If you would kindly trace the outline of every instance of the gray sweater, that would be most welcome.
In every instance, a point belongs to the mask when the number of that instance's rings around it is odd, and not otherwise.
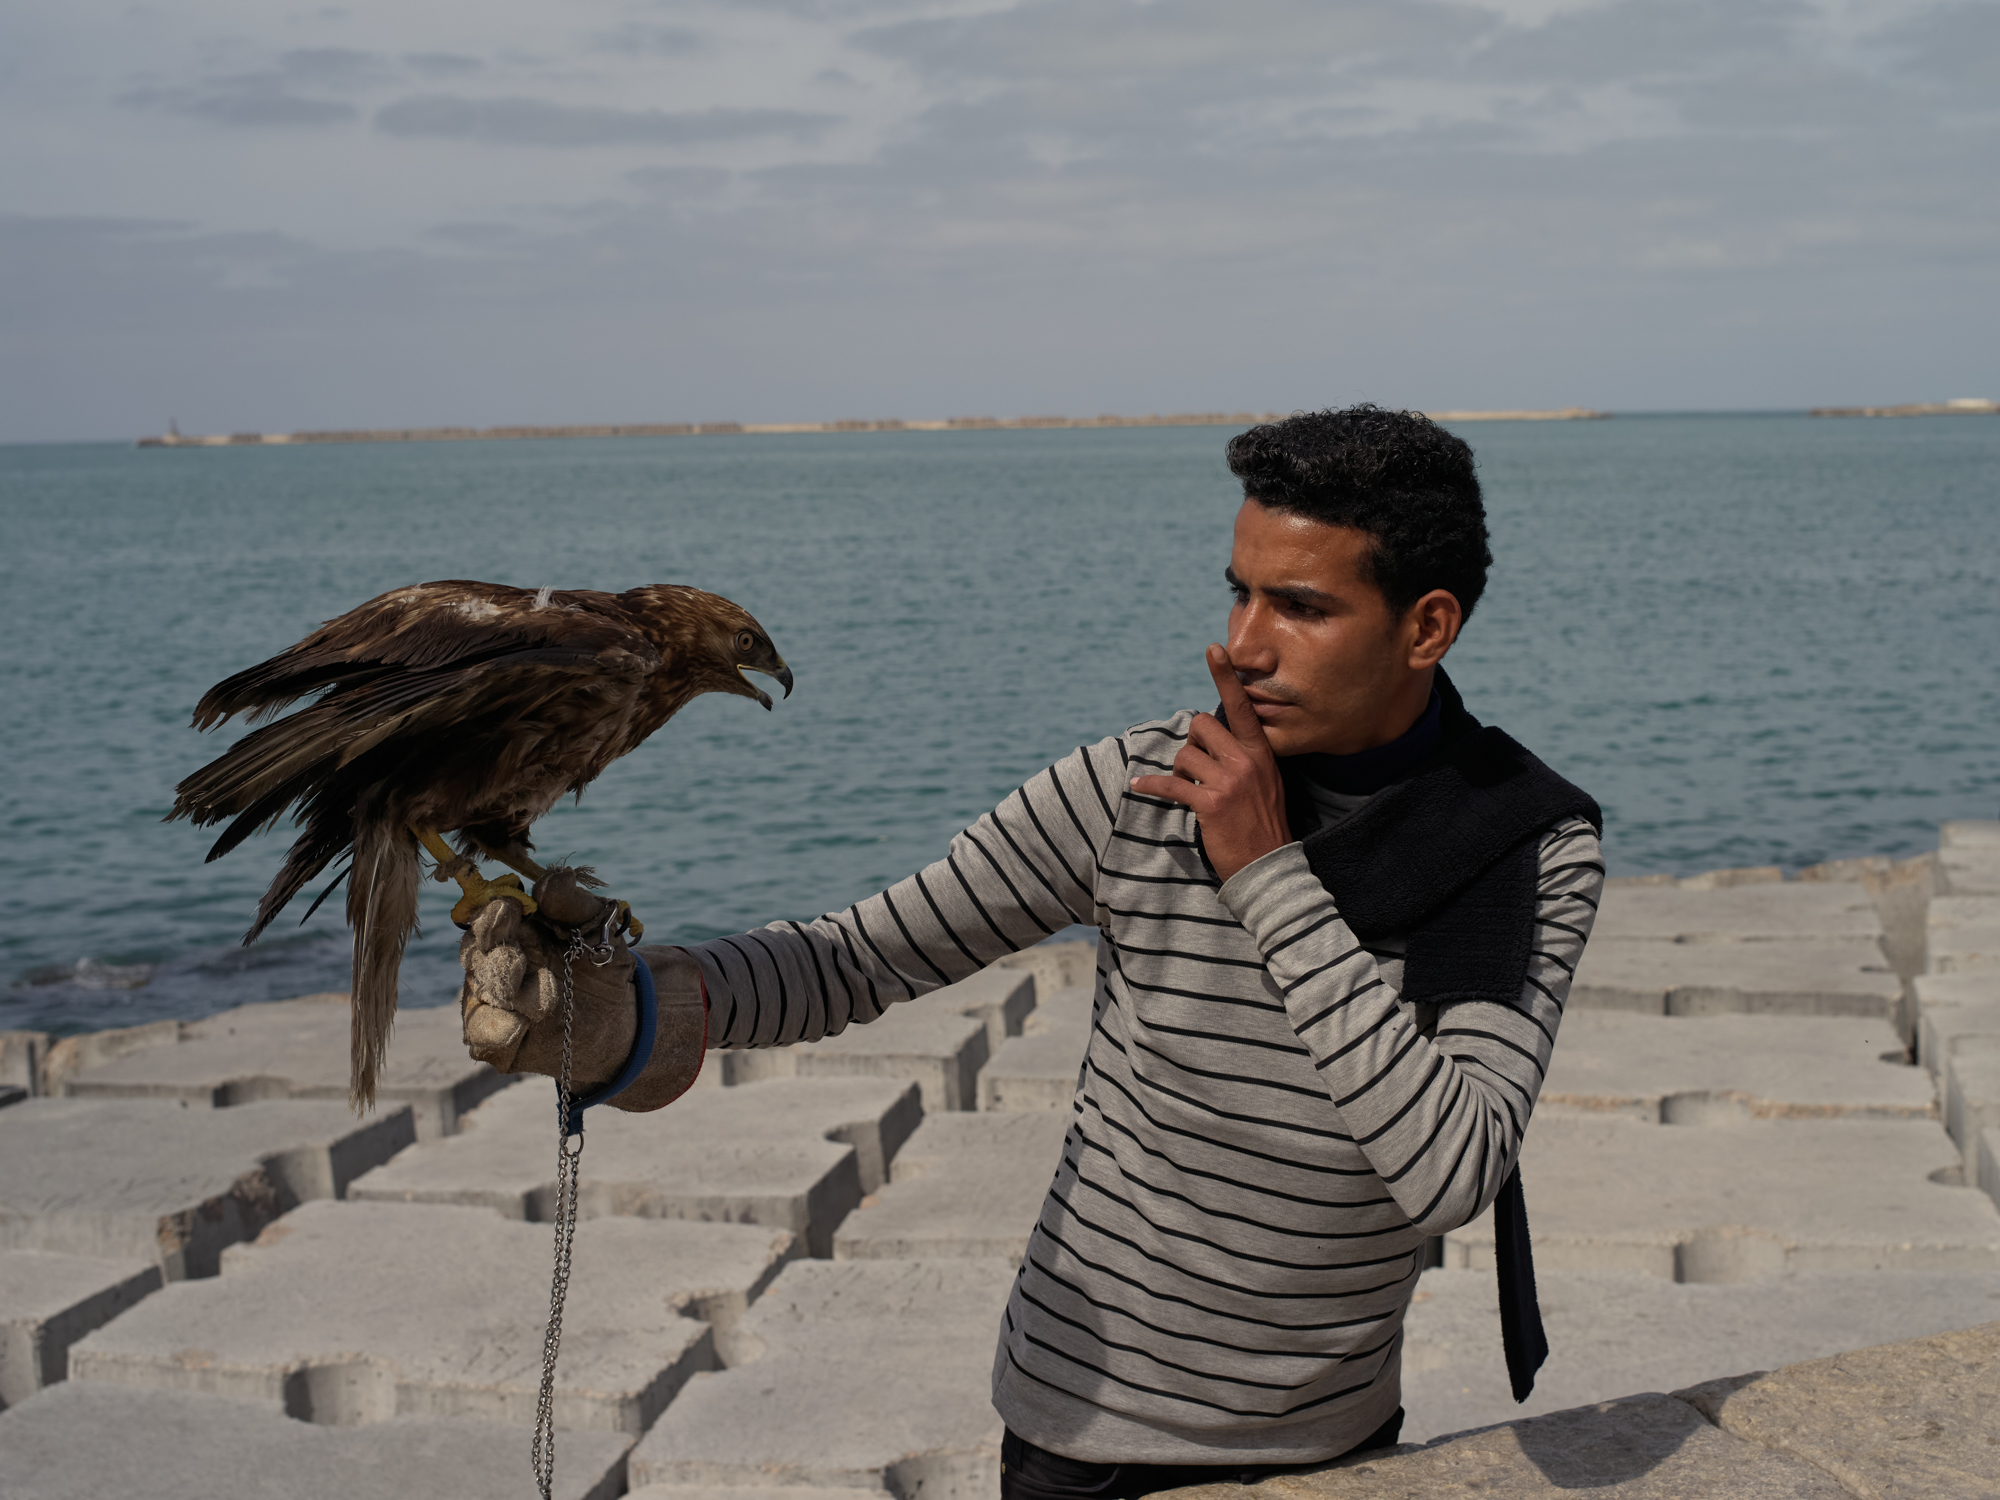
[[[994,1368],[994,1403],[1011,1429],[1043,1448],[1083,1461],[1163,1463],[1306,1463],[1338,1455],[1373,1432],[1400,1404],[1400,1338],[1425,1239],[1468,1222],[1489,1204],[1516,1160],[1604,879],[1597,837],[1582,821],[1557,826],[1542,838],[1536,945],[1519,1007],[1467,1002],[1424,1017],[1399,1000],[1401,942],[1358,943],[1295,843],[1265,855],[1220,886],[1199,857],[1191,811],[1129,791],[1132,776],[1169,770],[1193,714],[1184,712],[1077,751],[1036,777],[956,838],[944,860],[843,912],[696,945],[711,993],[711,1045],[743,1048],[809,1041],[879,1017],[889,1005],[953,982],[1074,922],[1101,929],[1093,1023],[1065,1147],[1005,1313]]]

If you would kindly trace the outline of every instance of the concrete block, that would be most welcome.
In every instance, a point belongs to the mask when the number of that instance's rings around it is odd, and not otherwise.
[[[51,1043],[41,1064],[42,1078],[37,1094],[60,1097],[67,1078],[73,1074],[143,1050],[176,1044],[183,1022],[163,1020],[131,1027],[110,1029],[64,1037]]]
[[[2000,1409],[2000,1321],[1975,1327],[1847,1353],[1762,1374],[1721,1380],[1677,1393],[1728,1435],[1804,1461],[1844,1482],[1849,1494],[1889,1500],[1984,1500],[2000,1492],[2000,1441],[1996,1441],[1995,1412]]]
[[[2000,1125],[2000,1037],[1961,1037],[1943,1062],[1942,1087],[1942,1113],[1947,1132],[1964,1154],[1968,1169],[1974,1165],[1980,1131]],[[1967,1182],[1975,1180],[1968,1170]]]
[[[1855,1117],[1906,1119],[1936,1117],[1932,1080],[1923,1069],[1882,1061],[1885,1053],[1901,1054],[1901,1038],[1888,1020],[1824,1016],[1807,1023],[1793,1017],[1766,1015],[1663,1016],[1577,1009],[1567,1014],[1537,1108],[1537,1120],[1562,1112],[1626,1116],[1654,1123],[1681,1125],[1722,1124],[1738,1120]]]
[[[67,1378],[69,1346],[164,1284],[157,1264],[136,1259],[109,1260],[30,1250],[0,1250],[0,1408],[15,1406],[37,1391]]]
[[[1008,969],[1028,972],[1036,979],[1038,997],[1045,997],[1055,991],[1075,987],[1094,987],[1098,952],[1096,941],[1065,939],[1046,941],[998,960],[988,969]]]
[[[0,1127],[0,1248],[41,1249],[76,1255],[153,1260],[168,1281],[213,1275],[224,1247],[256,1236],[267,1224],[303,1201],[342,1196],[349,1182],[414,1141],[414,1125],[407,1106],[360,1122],[340,1103],[280,1100],[212,1111],[156,1100],[30,1099],[8,1110]]]
[[[978,1106],[983,1111],[1056,1110],[1068,1114],[1093,1023],[1094,989],[1077,985],[1047,993],[1023,1027],[1022,1035],[1008,1040],[979,1073]]]
[[[1861,880],[1876,908],[1883,927],[1882,947],[1894,971],[1906,983],[1923,970],[1925,920],[1929,902],[1936,892],[1937,875],[1935,854],[1892,863],[1886,871],[1865,871]]]
[[[773,1486],[882,1491],[929,1500],[989,1500],[997,1491],[1001,1422],[990,1401],[992,1351],[1014,1271],[1002,1260],[955,1259],[935,1261],[807,1261],[791,1263],[742,1321],[742,1343],[756,1357],[730,1370],[696,1375],[634,1450],[629,1466],[632,1486]]]
[[[1938,1122],[1854,1119],[1755,1122],[1731,1126],[1662,1128],[1627,1119],[1536,1116],[1522,1153],[1522,1174],[1537,1267],[1553,1270],[1632,1270],[1681,1282],[1739,1282],[1814,1270],[1987,1270],[2000,1268],[2000,1210],[1976,1189],[1947,1185],[1960,1167],[1959,1153]],[[1474,1269],[1492,1266],[1491,1211],[1445,1236],[1444,1265]]]
[[[929,1116],[894,1161],[890,1183],[846,1219],[834,1236],[833,1258],[907,1260],[953,1257],[1000,1258],[1018,1266],[1059,1162],[1070,1112],[1038,1111],[1003,1113],[957,1113]]]
[[[1163,1500],[1378,1500],[1567,1500],[1582,1493],[1592,1500],[1851,1500],[1850,1493],[1811,1464],[1719,1432],[1685,1401],[1649,1393],[1450,1436],[1420,1448],[1405,1445],[1384,1454],[1359,1455],[1307,1473],[1269,1478],[1252,1489],[1220,1483],[1157,1493]]]
[[[1961,1036],[2000,1036],[2000,973],[1971,973],[1919,976],[1913,983],[1918,1002],[1918,1059],[1935,1079],[1941,1074],[1943,1061]]]
[[[2000,852],[2000,820],[1960,820],[1940,824],[1940,848],[1956,852],[1981,851]]]
[[[1984,1193],[2000,1208],[2000,1129],[1989,1128],[1981,1131],[1971,1159],[1970,1183]]]
[[[1933,974],[2000,971],[2000,896],[1939,896],[1930,903],[1926,927],[1926,970]]]
[[[806,1485],[792,1486],[765,1486],[722,1484],[673,1485],[666,1484],[650,1485],[628,1492],[628,1500],[890,1500],[889,1493],[881,1489],[833,1488]]]
[[[23,1101],[31,1096],[29,1091],[23,1087],[11,1084],[0,1084],[0,1108]]]
[[[1958,896],[2000,896],[2000,848],[1989,845],[1942,847],[1937,854],[1937,884],[1940,894]]]
[[[146,1500],[407,1500],[413,1496],[477,1496],[484,1500],[532,1500],[537,1491],[529,1465],[530,1430],[471,1421],[390,1421],[360,1429],[311,1425],[242,1401],[189,1392],[144,1390],[72,1380],[51,1388],[24,1405],[0,1414],[0,1468],[8,1500],[105,1500],[109,1497],[142,1497]],[[608,1500],[623,1492],[627,1435],[601,1432],[563,1432],[558,1436],[554,1494],[566,1500]]]
[[[349,1002],[346,992],[333,992],[277,1002],[245,1005],[202,1020],[180,1024],[176,1044],[153,1046],[78,1068],[67,1076],[62,1090],[70,1097],[166,1097],[209,1108],[282,1098],[346,1100],[349,1087]],[[456,1006],[400,1010],[377,1092],[383,1108],[410,1105],[420,1141],[453,1133],[459,1117],[481,1100],[517,1080],[469,1059]]]
[[[36,1031],[0,1031],[0,1086],[19,1088],[27,1097],[40,1093],[44,1062],[52,1040],[48,1033]]]
[[[1712,870],[1679,879],[1676,883],[1681,889],[1696,890],[1713,890],[1783,883],[1784,877],[1782,869],[1777,866],[1739,867]]]
[[[919,1086],[924,1114],[972,1109],[976,1102],[978,1073],[991,1054],[986,1018],[918,1000],[896,1003],[876,1021],[848,1026],[843,1032],[816,1042],[715,1054],[730,1060],[729,1082],[742,1083],[782,1078],[866,1078],[910,1081]]]
[[[1683,943],[1715,943],[1806,940],[1866,946],[1872,961],[1883,932],[1880,919],[1866,891],[1857,884],[1788,882],[1719,889],[1691,889],[1686,886],[1607,889],[1592,931],[1592,943],[1613,940],[1644,940]]]
[[[1028,1017],[1035,1011],[1041,991],[1036,974],[1016,968],[994,966],[912,1003],[980,1019],[986,1024],[989,1055],[999,1050],[1009,1038],[1020,1035]]]
[[[1861,951],[1862,945],[1830,942],[1667,943],[1652,940],[1591,940],[1581,961],[1569,996],[1572,1007],[1621,1010],[1648,1014],[1710,1015],[1731,1013],[1895,1017],[1900,1009],[1901,985],[1881,955]]]
[[[891,1078],[780,1079],[742,1087],[691,1091],[663,1112],[628,1114],[605,1108],[590,1111],[580,1172],[579,1209],[584,1217],[629,1217],[757,1224],[790,1231],[818,1256],[830,1255],[832,1231],[863,1198],[885,1181],[888,1163],[921,1122],[914,1086]],[[348,1196],[355,1201],[451,1203],[486,1206],[509,1218],[547,1222],[554,1212],[556,1116],[553,1085],[537,1079],[528,1087],[504,1091],[467,1116],[460,1135],[420,1145],[354,1183]]]
[[[1826,861],[1799,869],[1793,877],[1796,881],[1809,883],[1836,882],[1862,883],[1868,876],[1880,876],[1893,868],[1894,863],[1888,856],[1870,855]]]
[[[1514,1403],[1505,1368],[1492,1272],[1434,1269],[1423,1274],[1406,1320],[1402,1364],[1406,1442],[1610,1399],[1652,1387],[1676,1388],[1715,1378],[1718,1372],[1770,1369],[1891,1340],[1945,1332],[2000,1317],[2000,1272],[1831,1272],[1778,1278],[1740,1285],[1678,1284],[1632,1272],[1552,1271],[1537,1265],[1537,1290],[1551,1351],[1527,1403]]]
[[[73,1377],[160,1390],[191,1390],[249,1401],[304,1421],[345,1427],[408,1418],[468,1418],[531,1427],[536,1407],[549,1295],[551,1229],[505,1220],[485,1209],[427,1205],[317,1203],[303,1207],[225,1256],[220,1277],[170,1286],[74,1346],[70,1354]],[[709,1320],[731,1329],[796,1249],[790,1234],[748,1226],[609,1219],[579,1225],[567,1301],[555,1402],[558,1426],[639,1434],[692,1375],[719,1363]]]

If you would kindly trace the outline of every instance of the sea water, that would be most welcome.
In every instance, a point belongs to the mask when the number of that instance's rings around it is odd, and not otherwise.
[[[250,949],[236,946],[290,836],[283,827],[205,865],[213,832],[162,822],[176,782],[243,731],[193,732],[188,716],[201,691],[372,595],[442,577],[601,590],[680,580],[731,596],[758,616],[796,673],[797,691],[768,715],[746,698],[705,697],[535,829],[541,853],[592,864],[648,923],[648,940],[691,940],[838,908],[938,858],[954,833],[1070,748],[1185,706],[1213,706],[1201,652],[1225,630],[1224,568],[1238,493],[1221,459],[1227,428],[1163,428],[667,438],[174,450],[95,445],[0,448],[5,918],[0,921],[0,1027],[91,1030],[346,985],[347,942],[338,895],[301,929],[302,900]],[[1613,872],[1676,871],[1923,851],[1940,820],[2000,815],[2000,421],[1977,417],[1854,422],[1768,414],[1466,425],[1482,466],[1497,560],[1488,592],[1449,663],[1474,713],[1507,729],[1602,802]],[[450,889],[426,884],[424,931],[404,967],[405,1004],[442,1003],[456,989]]]

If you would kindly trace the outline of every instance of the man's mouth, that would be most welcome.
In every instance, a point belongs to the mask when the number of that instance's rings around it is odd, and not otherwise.
[[[1280,715],[1284,711],[1297,706],[1292,701],[1265,694],[1246,687],[1245,692],[1261,721],[1268,721]]]

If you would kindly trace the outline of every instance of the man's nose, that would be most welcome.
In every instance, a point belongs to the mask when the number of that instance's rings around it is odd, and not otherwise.
[[[1276,670],[1277,654],[1270,630],[1270,612],[1254,599],[1232,611],[1227,645],[1232,664],[1238,671],[1266,677]]]

